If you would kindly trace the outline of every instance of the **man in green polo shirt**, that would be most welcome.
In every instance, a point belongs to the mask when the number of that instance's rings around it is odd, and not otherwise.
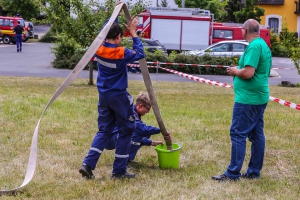
[[[260,177],[260,172],[262,168],[263,164],[265,148],[264,123],[264,112],[269,99],[268,79],[272,62],[271,52],[268,46],[265,42],[259,35],[260,30],[259,23],[253,19],[249,19],[244,23],[242,32],[245,39],[249,44],[239,61],[238,67],[231,67],[227,68],[227,73],[232,76],[234,76],[234,92],[235,96],[230,134],[232,144],[231,151],[231,161],[226,171],[221,175],[212,177],[213,180],[223,181],[230,180],[239,180],[240,177],[251,179]],[[240,171],[243,164],[246,151],[246,141],[247,137],[251,143],[251,156],[246,173],[241,174]]]

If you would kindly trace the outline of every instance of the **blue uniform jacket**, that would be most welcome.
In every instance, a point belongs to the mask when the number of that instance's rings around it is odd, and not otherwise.
[[[130,149],[130,158],[132,154],[133,155],[135,156],[138,150],[142,145],[149,146],[152,144],[152,140],[149,139],[152,135],[160,133],[160,129],[156,127],[151,126],[147,126],[141,119],[141,117],[137,112],[135,104],[133,107],[135,118],[136,128],[133,134],[132,139],[132,143]],[[114,128],[112,136],[109,142],[105,148],[109,150],[115,149],[115,145],[118,137],[119,137],[117,124]]]
[[[145,54],[143,46],[141,41],[136,36],[133,40],[133,50],[123,47],[118,47],[117,45],[106,42],[103,43],[97,51],[95,55],[95,59],[98,63],[98,69],[97,86],[99,93],[104,94],[117,94],[126,93],[126,88],[128,87],[128,83],[127,64],[145,58]]]
[[[142,144],[140,145],[143,145],[150,146],[152,142],[149,138],[152,137],[150,136],[156,134],[160,133],[160,129],[156,127],[151,126],[147,126],[141,119],[141,117],[137,112],[135,104],[133,107],[134,110],[136,127],[135,131],[132,137],[132,142],[137,142]]]

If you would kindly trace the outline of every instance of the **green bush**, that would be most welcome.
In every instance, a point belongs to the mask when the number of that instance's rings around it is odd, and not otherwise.
[[[292,50],[294,48],[299,48],[300,44],[297,37],[296,38],[295,32],[288,31],[286,19],[284,19],[282,30],[278,36],[278,34],[271,31],[271,35],[270,39],[271,43],[271,48],[272,56],[275,57],[291,57],[293,53]]]
[[[86,49],[82,48],[73,40],[69,38],[65,35],[61,35],[57,37],[58,42],[54,44],[56,45],[55,46],[52,50],[55,56],[55,60],[52,63],[53,67],[56,68],[73,69],[85,53]]]
[[[39,41],[39,42],[52,43],[56,42],[57,40],[55,31],[54,31],[51,27],[45,35],[43,35],[43,36]]]
[[[173,52],[167,57],[162,59],[158,56],[155,54],[148,53],[146,59],[149,62],[155,61],[164,62],[180,63],[187,64],[211,65],[215,65],[228,66],[231,64],[237,65],[237,64],[239,57],[236,56],[232,57],[213,57],[207,54],[203,56],[187,55],[181,54],[175,53],[177,52]],[[187,66],[175,65],[160,65],[163,67],[190,74],[204,74],[223,75],[227,75],[226,68],[206,67],[202,66],[202,67]],[[149,67],[149,72],[156,72],[156,69],[150,68]],[[163,73],[167,72],[164,70],[159,70],[159,72]]]
[[[213,57],[207,54],[201,57],[193,55],[188,55],[180,54],[173,52],[168,56],[162,52],[163,51],[158,50],[153,53],[149,52],[148,53],[146,48],[146,60],[149,62],[167,62],[188,64],[211,65],[215,65],[228,66],[231,64],[237,65],[239,57]],[[52,64],[54,68],[58,68],[73,69],[80,60],[85,53],[86,49],[80,47],[76,42],[65,35],[61,35],[57,37],[57,41],[53,50],[54,56],[55,54],[55,59]],[[190,66],[170,65],[160,65],[163,67],[176,70],[184,73],[193,74],[204,74],[223,75],[227,75],[226,68],[206,67],[203,66],[199,67]],[[154,68],[149,68],[149,72],[155,72],[158,71]],[[164,70],[159,69],[159,73],[168,73]],[[131,45],[128,42],[126,46]],[[96,65],[93,69],[97,69]]]

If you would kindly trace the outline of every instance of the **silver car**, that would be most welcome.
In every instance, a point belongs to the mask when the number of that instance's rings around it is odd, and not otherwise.
[[[197,50],[187,51],[183,53],[186,55],[193,55],[202,56],[206,54],[207,54],[211,56],[241,56],[245,50],[249,43],[245,41],[236,40],[232,40],[230,41],[222,41],[214,44],[210,46],[203,50]]]

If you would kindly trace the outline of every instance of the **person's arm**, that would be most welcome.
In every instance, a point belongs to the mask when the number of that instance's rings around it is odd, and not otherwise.
[[[152,135],[160,133],[160,129],[156,127],[150,126],[148,126],[140,120],[136,120],[136,127],[135,134],[146,137],[148,137]]]
[[[144,48],[141,41],[140,40],[137,35],[136,31],[136,27],[138,23],[138,18],[136,17],[132,17],[128,24],[124,24],[128,30],[132,37],[133,43],[133,49],[131,50],[126,48],[125,51],[125,59],[127,63],[129,63],[145,58],[146,54],[145,56]]]
[[[231,76],[237,76],[243,79],[249,79],[253,77],[255,70],[255,68],[251,66],[246,66],[242,69],[238,69],[237,67],[230,67],[226,69],[227,73]]]
[[[144,137],[141,142],[141,145],[150,146],[156,146],[160,144],[164,144],[163,141],[159,141],[151,140],[145,137]]]
[[[152,140],[148,139],[149,138],[144,137],[141,142],[141,145],[150,146],[152,145]]]

